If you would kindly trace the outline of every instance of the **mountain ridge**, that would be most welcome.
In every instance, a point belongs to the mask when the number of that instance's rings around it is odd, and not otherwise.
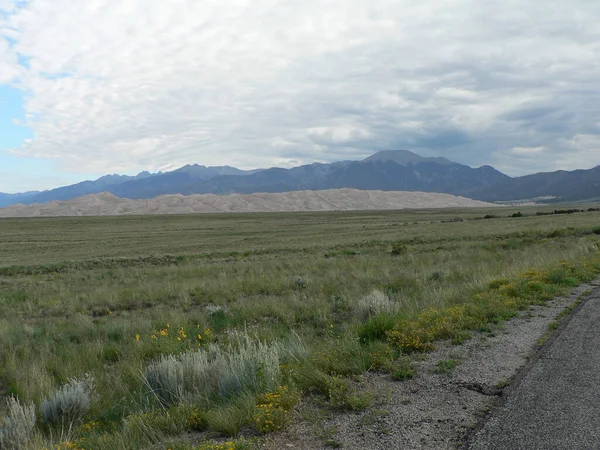
[[[205,166],[197,164],[189,164],[169,172],[141,172],[135,176],[113,174],[71,185],[45,191],[19,194],[0,194],[0,207],[21,203],[25,204],[44,203],[55,200],[68,200],[88,194],[95,194],[106,191],[123,198],[138,199],[148,199],[163,195],[180,194],[187,195],[211,193],[221,195],[236,193],[245,194],[260,192],[286,192],[302,190],[321,190],[347,188],[367,190],[436,192],[468,197],[485,201],[509,201],[540,197],[551,197],[556,201],[574,201],[590,198],[600,197],[600,166],[585,170],[542,173],[512,178],[488,165],[475,168],[440,157],[423,157],[407,150],[384,150],[358,161],[339,161],[331,163],[313,163],[287,169],[275,167],[265,169],[243,170],[230,166]]]

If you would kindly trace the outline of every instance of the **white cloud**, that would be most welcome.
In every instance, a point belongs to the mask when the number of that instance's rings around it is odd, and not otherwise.
[[[0,37],[0,84],[8,83],[14,80],[18,77],[20,72],[17,57],[10,47],[8,41]]]
[[[0,33],[17,40],[12,48],[0,37],[0,84],[19,77],[19,84],[28,94],[26,110],[35,137],[13,153],[57,160],[64,171],[99,172],[127,172],[139,169],[167,169],[190,162],[256,167],[363,156],[383,148],[409,148],[428,154],[440,154],[471,164],[495,162],[506,167],[516,155],[507,149],[546,147],[548,154],[560,153],[564,165],[582,164],[577,147],[563,144],[580,135],[600,135],[589,120],[600,112],[599,2],[554,0],[543,2],[452,0],[424,2],[417,0],[306,0],[302,2],[290,0],[169,0],[83,0],[32,0],[0,21]],[[29,60],[29,69],[17,67],[15,51]],[[528,162],[523,171],[549,167],[548,162]],[[11,1],[0,0],[0,8],[11,8]]]
[[[514,154],[519,156],[528,157],[539,155],[545,150],[545,147],[541,146],[539,147],[515,147],[510,150],[510,153]]]

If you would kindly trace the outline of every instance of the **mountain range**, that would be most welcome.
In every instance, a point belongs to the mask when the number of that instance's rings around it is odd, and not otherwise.
[[[228,166],[210,167],[195,164],[185,166],[173,171],[156,173],[142,172],[136,176],[116,175],[107,175],[93,181],[87,181],[46,191],[15,194],[0,194],[0,207],[17,204],[29,204],[68,200],[85,195],[107,192],[121,198],[134,199],[148,199],[167,194],[209,194],[226,195],[230,194],[275,193],[308,190],[320,190],[350,188],[364,190],[433,192],[450,194],[485,201],[511,201],[543,197],[548,197],[555,201],[572,201],[600,197],[600,166],[587,170],[550,172],[512,178],[490,166],[474,168],[442,158],[426,158],[405,150],[381,151],[361,161],[341,161],[327,164],[317,163],[286,169],[278,168],[243,170]]]

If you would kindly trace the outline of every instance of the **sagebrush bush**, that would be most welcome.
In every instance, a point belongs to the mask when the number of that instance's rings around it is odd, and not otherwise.
[[[277,386],[280,378],[280,344],[267,344],[258,340],[254,340],[245,335],[236,347],[230,346],[223,349],[212,343],[205,349],[200,349],[179,355],[164,356],[150,364],[145,372],[146,384],[162,403],[171,405],[180,402],[191,402],[219,397],[226,398],[243,391],[258,393],[264,392]]]
[[[71,379],[64,385],[52,396],[42,401],[40,408],[41,418],[44,423],[54,425],[58,424],[69,429],[82,420],[91,407],[94,384],[93,378],[87,376],[81,379]]]
[[[33,403],[22,403],[12,396],[8,398],[6,408],[7,412],[6,416],[0,419],[0,449],[5,450],[17,450],[29,442],[30,438],[35,427],[36,419],[35,407]]]
[[[383,313],[392,314],[396,313],[399,309],[398,303],[392,300],[385,294],[378,290],[373,290],[371,293],[359,300],[357,307],[358,316],[363,320],[367,320]]]

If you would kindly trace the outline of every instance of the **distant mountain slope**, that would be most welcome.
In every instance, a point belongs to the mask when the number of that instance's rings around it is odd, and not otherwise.
[[[183,180],[190,182],[194,182],[224,175],[239,175],[247,173],[253,173],[257,171],[245,171],[228,166],[210,167],[195,164],[184,166],[172,172],[164,173],[160,172],[152,174],[146,171],[140,173],[136,176],[118,175],[107,175],[92,181],[85,181],[75,184],[41,192],[21,194],[0,194],[0,207],[20,203],[26,204],[41,203],[58,200],[67,200],[89,194],[96,194],[113,189],[120,191],[115,186],[126,185],[121,191],[128,192],[128,186],[132,186],[131,192],[140,192],[140,198],[150,198],[156,195],[179,192],[168,187],[172,185],[176,186]]]
[[[59,200],[67,200],[89,194],[99,193],[104,191],[111,186],[116,185],[131,180],[141,180],[155,176],[148,172],[142,172],[136,176],[116,175],[106,175],[94,181],[85,181],[72,185],[58,188],[38,193],[19,201],[24,204],[43,203]]]
[[[437,162],[432,160],[404,165],[392,161],[372,160],[365,160],[358,163],[352,163],[331,174],[327,184],[332,188],[345,187],[363,189],[399,190],[413,191],[440,192],[466,196],[483,186],[488,187],[510,179],[511,178],[489,166],[474,168],[448,161]]]
[[[562,171],[535,174],[506,180],[493,186],[480,189],[473,192],[471,197],[488,201],[508,201],[550,196],[555,197],[557,201],[572,201],[600,197],[600,165],[588,170]]]
[[[12,194],[0,193],[0,208],[3,207],[21,202],[22,202],[28,198],[35,196],[39,191],[34,191],[30,192]]]
[[[163,196],[148,200],[134,200],[119,198],[109,193],[93,194],[62,202],[56,201],[44,204],[18,205],[0,209],[0,217],[82,216],[95,215],[172,214],[195,213],[238,212],[326,211],[339,210],[371,210],[437,208],[452,207],[487,207],[491,204],[451,195],[417,192],[397,192],[369,191],[349,189],[287,192],[283,193],[237,194],[219,196],[212,194],[185,196],[179,194]]]
[[[198,179],[189,174],[178,173],[174,172],[149,179],[132,181],[109,187],[107,191],[121,197],[135,199],[151,198],[159,195],[179,193],[184,195],[212,193],[222,195],[236,193],[247,194],[259,192],[281,192],[301,190],[315,190],[347,188],[395,191],[418,191],[448,193],[456,195],[467,195],[483,186],[488,187],[510,178],[489,166],[476,169],[441,158],[423,158],[413,153],[405,151],[397,152],[380,152],[362,161],[345,161],[328,164],[315,163],[289,169],[273,168],[242,175],[223,175],[204,180]]]

